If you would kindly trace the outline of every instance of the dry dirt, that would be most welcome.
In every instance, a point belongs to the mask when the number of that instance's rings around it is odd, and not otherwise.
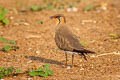
[[[120,39],[113,39],[109,37],[110,32],[111,33],[120,34],[120,1],[118,0],[82,0],[75,6],[79,9],[78,10],[77,12],[67,12],[66,9],[64,11],[60,11],[46,10],[34,12],[32,11],[21,12],[21,10],[23,10],[27,9],[30,5],[35,4],[40,4],[44,2],[41,0],[0,0],[0,5],[4,6],[5,8],[9,9],[9,13],[7,15],[10,21],[10,24],[4,27],[0,26],[0,36],[4,37],[10,40],[15,40],[20,48],[20,49],[16,51],[4,52],[0,51],[0,66],[3,67],[8,67],[12,66],[18,69],[26,70],[35,69],[47,63],[51,65],[51,70],[54,71],[54,75],[47,78],[39,77],[31,77],[26,74],[13,77],[7,77],[3,79],[6,80],[30,80],[28,79],[35,80],[120,80]],[[73,31],[81,41],[86,42],[89,44],[85,46],[86,49],[97,52],[95,53],[97,54],[91,54],[87,55],[88,61],[85,61],[83,57],[75,55],[75,58],[74,63],[75,67],[69,69],[65,68],[64,69],[65,59],[64,52],[58,49],[55,44],[54,39],[54,30],[55,22],[49,19],[49,16],[53,15],[58,13],[66,15],[67,23],[71,27]],[[99,5],[97,9],[87,12],[83,10],[88,4]],[[71,64],[71,55],[69,55],[69,59],[68,63]],[[101,4],[107,8],[105,9],[102,8]],[[41,21],[43,21],[43,24],[37,24]],[[0,42],[1,45],[3,43],[1,42]]]

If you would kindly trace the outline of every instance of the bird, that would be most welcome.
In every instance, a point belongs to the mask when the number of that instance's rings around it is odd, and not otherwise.
[[[58,48],[64,51],[65,51],[66,65],[67,67],[67,55],[68,53],[72,53],[72,65],[73,67],[74,55],[75,53],[79,55],[82,55],[86,61],[87,59],[85,55],[85,54],[90,53],[96,53],[94,51],[90,51],[85,49],[84,46],[82,46],[79,40],[76,36],[77,35],[73,34],[69,27],[70,27],[70,26],[66,24],[66,19],[64,15],[62,14],[55,14],[57,15],[50,16],[50,18],[56,21],[55,37],[55,39],[54,37],[55,41],[55,42]]]

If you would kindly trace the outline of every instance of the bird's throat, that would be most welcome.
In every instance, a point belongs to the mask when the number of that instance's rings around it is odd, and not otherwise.
[[[57,25],[61,24],[65,24],[65,21],[63,17],[62,17],[58,19],[57,18],[56,23]]]

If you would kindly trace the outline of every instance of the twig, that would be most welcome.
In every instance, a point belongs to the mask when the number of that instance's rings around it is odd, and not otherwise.
[[[120,55],[120,51],[115,52],[107,53],[106,53],[98,55],[94,56],[96,55],[89,56],[92,57],[98,57],[103,56],[110,55],[114,54],[112,55]]]

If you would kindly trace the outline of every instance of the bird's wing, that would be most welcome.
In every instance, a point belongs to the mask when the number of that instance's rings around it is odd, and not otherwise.
[[[67,50],[73,51],[74,49],[77,50],[84,50],[84,48],[80,43],[76,36],[72,33],[68,27],[64,25],[60,25],[59,29],[56,31],[56,36],[55,37],[56,43],[58,46],[58,47],[62,49]],[[59,44],[57,44],[57,43],[58,43]]]

